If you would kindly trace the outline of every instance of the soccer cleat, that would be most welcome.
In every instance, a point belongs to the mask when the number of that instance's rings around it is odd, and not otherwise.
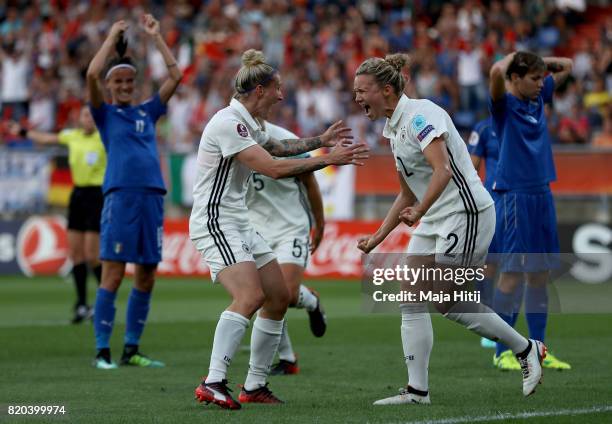
[[[241,404],[232,398],[230,392],[232,391],[227,386],[228,381],[225,379],[219,382],[210,383],[206,383],[204,379],[200,385],[195,390],[195,398],[200,402],[205,402],[206,404],[213,403],[224,409],[237,410],[241,408]]]
[[[488,348],[486,349],[492,348],[496,348],[496,342],[489,339],[485,337],[481,337],[480,344],[482,348]]]
[[[268,383],[254,390],[246,390],[243,386],[238,398],[239,402],[244,403],[253,403],[276,404],[283,404],[284,402],[275,396],[268,388]]]
[[[91,318],[93,315],[93,309],[90,307],[86,305],[77,305],[75,308],[75,312],[73,317],[71,321],[72,324],[78,324],[82,322],[87,319]]]
[[[270,374],[273,375],[291,375],[298,374],[300,370],[297,363],[297,358],[295,362],[291,362],[286,360],[280,359],[278,363],[272,367]]]
[[[535,340],[529,339],[530,346],[527,354],[522,358],[517,355],[517,358],[520,364],[523,376],[523,393],[526,397],[534,393],[536,388],[542,381],[542,363],[546,356],[547,348],[542,342]]]
[[[390,405],[413,404],[430,404],[430,398],[428,392],[424,392],[414,389],[408,385],[407,387],[399,389],[399,395],[394,396],[378,400],[373,403],[373,405]]]
[[[494,353],[493,360],[493,366],[503,371],[508,371],[521,370],[521,366],[520,366],[519,362],[511,350],[506,350],[497,357]]]
[[[325,334],[327,325],[326,316],[320,302],[320,295],[314,290],[308,287],[308,289],[317,299],[317,304],[316,308],[312,311],[308,311],[310,326],[312,332],[315,337],[321,337]]]
[[[133,366],[149,368],[161,368],[166,367],[164,363],[160,361],[154,360],[138,352],[128,356],[124,355],[121,359],[121,365]]]
[[[92,365],[97,369],[108,370],[113,369],[117,369],[118,367],[116,363],[106,359],[107,358],[100,357],[96,357],[94,360]]]
[[[542,365],[544,368],[553,369],[559,370],[559,371],[572,369],[569,363],[562,361],[557,358],[551,353],[547,352],[546,356],[543,361]]]

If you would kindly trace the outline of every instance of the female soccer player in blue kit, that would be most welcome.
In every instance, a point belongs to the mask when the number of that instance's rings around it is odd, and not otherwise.
[[[555,87],[564,82],[571,72],[572,63],[571,59],[550,57],[542,58],[530,52],[514,52],[495,64],[490,71],[490,109],[494,130],[498,136],[500,145],[499,158],[493,188],[498,194],[496,201],[497,220],[500,224],[500,251],[504,254],[501,265],[501,276],[494,297],[494,308],[506,322],[512,323],[514,291],[526,275],[525,308],[530,338],[544,342],[548,310],[547,284],[551,269],[555,267],[559,250],[555,207],[549,184],[556,179],[556,175],[544,107],[545,103],[551,103]],[[498,343],[494,364],[500,368],[509,369],[518,369],[513,356],[503,344]],[[569,364],[561,361],[549,353],[543,363],[544,368],[569,369]],[[500,364],[507,359],[508,364]]]
[[[136,104],[135,82],[137,70],[130,59],[124,56],[127,45],[122,36],[129,24],[121,19],[113,25],[108,36],[90,64],[87,73],[87,84],[92,114],[108,155],[108,165],[103,185],[104,201],[101,224],[101,241],[102,281],[97,293],[94,323],[97,353],[94,366],[100,369],[112,369],[118,367],[111,359],[109,342],[115,318],[115,297],[125,273],[125,264],[130,262],[135,264],[134,286],[128,300],[125,343],[121,364],[145,367],[160,367],[165,365],[140,354],[139,343],[149,309],[156,268],[161,259],[163,227],[163,197],[166,191],[162,177],[155,134],[155,123],[166,111],[166,104],[183,78],[176,61],[159,31],[159,22],[150,14],[142,16],[141,26],[160,51],[168,68],[168,77],[161,86],[158,93],[144,103]],[[120,56],[111,62],[102,82],[100,76],[107,60],[115,48]],[[105,103],[102,89],[103,83],[110,92],[112,104]]]

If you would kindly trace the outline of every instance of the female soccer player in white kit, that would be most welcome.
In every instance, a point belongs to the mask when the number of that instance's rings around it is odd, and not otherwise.
[[[411,226],[421,221],[412,234],[408,249],[413,264],[443,267],[470,267],[483,265],[495,226],[495,212],[492,199],[483,186],[471,162],[466,146],[447,113],[429,100],[408,98],[403,92],[405,81],[400,71],[407,63],[407,55],[398,54],[380,58],[370,58],[363,62],[356,72],[354,84],[355,100],[363,109],[369,119],[387,118],[383,135],[390,140],[401,187],[400,192],[381,226],[375,234],[359,239],[358,248],[369,254],[401,221]],[[541,362],[546,350],[542,343],[524,338],[487,307],[479,303],[458,302],[435,305],[444,316],[489,339],[504,341],[518,357],[523,371],[523,392],[526,397],[533,393],[542,376]],[[402,314],[401,336],[409,377],[408,385],[396,396],[376,401],[375,405],[414,403],[430,403],[428,388],[428,362],[433,343],[433,331],[426,303],[405,303],[399,306]]]
[[[282,99],[280,74],[267,64],[261,52],[250,50],[243,54],[242,61],[243,65],[236,75],[235,87],[236,93],[229,106],[216,113],[204,128],[198,152],[198,173],[194,189],[194,204],[190,219],[190,237],[210,267],[212,280],[223,285],[232,298],[232,303],[221,315],[215,331],[208,377],[195,389],[196,398],[207,403],[213,402],[223,408],[239,410],[240,404],[228,393],[226,372],[253,314],[260,310],[253,324],[248,375],[239,396],[239,402],[280,403],[267,387],[266,378],[279,343],[289,296],[280,268],[271,249],[254,230],[249,222],[245,200],[248,179],[252,171],[276,178],[288,177],[316,170],[332,164],[340,165],[357,164],[368,157],[368,148],[362,144],[349,144],[351,131],[339,122],[333,125],[321,136],[297,140],[277,140],[264,134],[254,116],[266,116],[269,108]],[[313,150],[323,146],[337,146],[327,155],[315,158],[276,160],[271,156],[290,156]]]
[[[255,229],[264,239],[273,250],[276,255],[289,291],[290,298],[289,307],[305,308],[309,316],[311,332],[317,337],[322,337],[326,330],[326,318],[321,306],[318,294],[302,284],[304,272],[308,262],[309,253],[314,252],[322,239],[324,227],[324,214],[321,194],[314,173],[310,172],[293,178],[275,179],[254,172],[249,182],[246,201],[249,212],[249,218]],[[278,351],[280,360],[271,370],[272,375],[295,374],[300,372],[285,320]],[[288,130],[263,120],[259,120],[265,133],[276,139],[295,139],[300,138]],[[312,229],[312,243],[309,241]],[[309,157],[306,153],[301,157]]]

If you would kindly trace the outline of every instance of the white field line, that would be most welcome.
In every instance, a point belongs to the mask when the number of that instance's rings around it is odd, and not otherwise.
[[[589,408],[569,409],[565,409],[550,411],[539,411],[515,413],[501,413],[493,415],[475,416],[464,416],[449,418],[420,421],[409,421],[402,424],[456,424],[480,422],[500,421],[546,417],[582,415],[605,412],[612,412],[612,405],[604,405],[602,406],[596,406]]]

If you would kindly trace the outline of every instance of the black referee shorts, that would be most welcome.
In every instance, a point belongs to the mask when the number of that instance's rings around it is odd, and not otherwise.
[[[99,186],[77,187],[73,189],[70,198],[68,212],[68,229],[83,232],[89,231],[94,232],[100,232],[100,227],[101,213],[103,205],[103,199],[102,188]]]

